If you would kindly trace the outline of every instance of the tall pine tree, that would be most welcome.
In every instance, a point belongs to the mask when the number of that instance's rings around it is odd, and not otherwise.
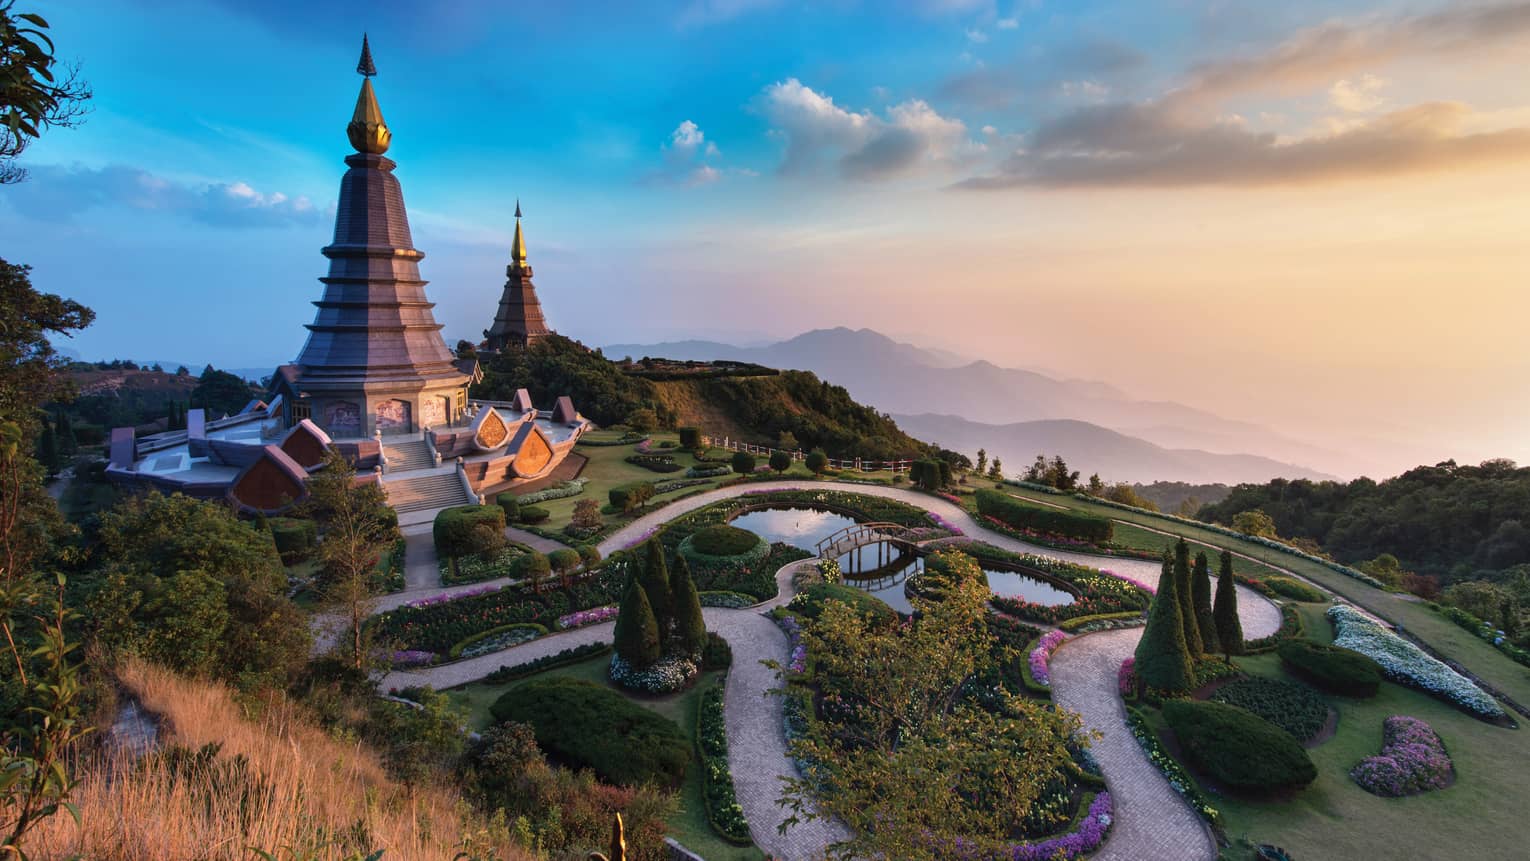
[[[1192,574],[1192,585],[1193,601],[1198,628],[1202,641],[1202,653],[1211,654],[1220,651],[1213,610],[1208,558],[1205,552],[1198,552],[1195,558]]]
[[[61,454],[75,454],[78,448],[78,442],[67,410],[62,406],[57,409],[55,430],[57,437],[57,445]]]
[[[670,584],[675,607],[675,636],[684,652],[694,657],[700,656],[706,645],[707,634],[699,596],[686,560],[683,556],[677,556],[675,565],[670,575]]]
[[[1193,674],[1190,655],[1186,644],[1179,600],[1170,556],[1165,552],[1158,590],[1150,606],[1147,625],[1135,651],[1135,671],[1142,684],[1155,689],[1170,691],[1188,690],[1192,682]]]
[[[1243,635],[1238,612],[1232,556],[1229,551],[1224,550],[1221,555],[1221,564],[1216,591],[1215,604],[1213,613],[1219,647],[1225,657],[1243,654]]]
[[[662,651],[659,628],[645,589],[638,581],[632,580],[629,585],[620,607],[614,633],[614,646],[617,653],[629,666],[642,670],[652,665],[660,658]]]
[[[641,582],[662,637],[666,635],[674,621],[674,607],[673,594],[663,546],[659,541],[650,539],[645,546],[645,562],[641,568]]]
[[[1185,642],[1190,655],[1193,659],[1205,653],[1194,604],[1188,544],[1182,538],[1176,543],[1174,558],[1174,574],[1176,594],[1180,605],[1181,619],[1184,630]]]

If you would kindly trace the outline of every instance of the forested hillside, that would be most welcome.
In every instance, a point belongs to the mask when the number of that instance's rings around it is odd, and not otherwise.
[[[1530,561],[1530,468],[1519,468],[1510,460],[1493,460],[1477,466],[1458,465],[1453,461],[1417,468],[1380,483],[1364,477],[1347,483],[1275,480],[1263,485],[1239,484],[1223,502],[1202,507],[1197,518],[1230,525],[1239,512],[1260,509],[1269,515],[1280,537],[1312,539],[1340,561],[1356,564],[1390,552],[1404,567],[1448,581],[1486,577]]]

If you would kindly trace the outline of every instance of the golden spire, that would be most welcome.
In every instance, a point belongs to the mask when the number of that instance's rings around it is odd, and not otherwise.
[[[526,263],[527,255],[520,220],[522,216],[519,202],[517,198],[515,214],[516,222],[511,251],[512,261],[512,266],[521,267]]]
[[[384,120],[370,80],[376,73],[371,56],[367,38],[364,34],[361,58],[356,69],[364,78],[352,119],[347,128],[348,138],[355,149],[361,153],[381,154],[386,152],[391,142],[391,133]]]

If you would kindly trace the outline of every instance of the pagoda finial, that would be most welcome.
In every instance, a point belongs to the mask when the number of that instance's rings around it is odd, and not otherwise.
[[[362,50],[359,62],[357,68],[357,72],[366,77],[376,76],[377,72],[372,57],[371,57],[367,35],[364,33]]]
[[[519,201],[517,198],[515,214],[516,222],[511,251],[512,267],[523,267],[527,259],[526,250],[520,220],[522,216]]]
[[[347,128],[348,139],[359,153],[379,154],[386,153],[391,141],[391,133],[384,120],[370,80],[377,73],[370,52],[368,40],[364,34],[362,52],[357,71],[365,77],[357,101],[353,117]]]

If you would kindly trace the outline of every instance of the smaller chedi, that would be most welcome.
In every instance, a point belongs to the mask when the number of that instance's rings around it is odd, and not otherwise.
[[[371,80],[377,73],[366,38],[357,70],[364,78],[346,134],[355,152],[346,157],[332,243],[321,250],[330,263],[307,340],[295,361],[277,368],[264,399],[254,399],[236,415],[213,419],[197,409],[188,413],[187,429],[136,440],[132,427],[113,430],[108,475],[121,484],[207,498],[227,498],[244,511],[275,513],[305,499],[307,474],[321,467],[326,449],[337,449],[372,481],[381,481],[389,501],[402,515],[475,502],[483,496],[550,476],[589,425],[565,396],[549,410],[538,410],[524,388],[510,402],[472,402],[467,390],[481,375],[476,359],[458,359],[444,341],[418,267],[425,255],[414,247],[395,162],[384,155],[393,143]],[[518,220],[509,282],[524,288],[517,296],[518,317],[506,317],[506,339],[523,344],[547,332],[535,299]]]
[[[499,352],[510,346],[527,346],[550,334],[532,279],[533,271],[528,261],[521,223],[522,214],[519,199],[514,212],[516,221],[511,249],[511,261],[506,270],[507,277],[495,317],[490,328],[484,330],[484,340],[480,346],[481,352],[492,353]]]

